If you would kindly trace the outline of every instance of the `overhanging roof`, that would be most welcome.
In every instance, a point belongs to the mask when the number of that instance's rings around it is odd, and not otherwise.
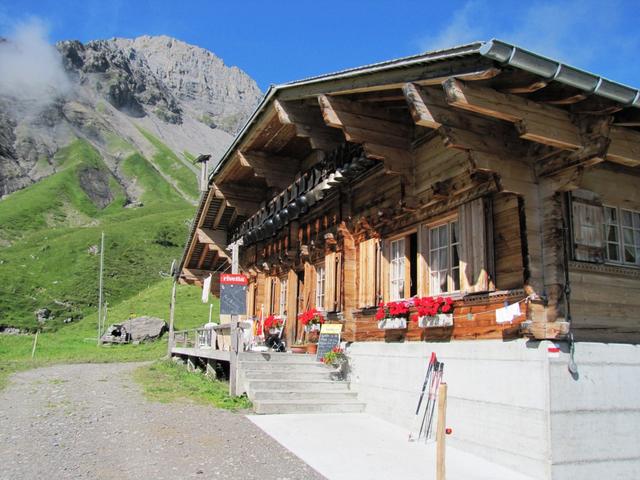
[[[433,63],[458,58],[476,56],[488,59],[507,66],[513,67],[538,76],[548,81],[555,81],[581,90],[587,94],[602,97],[627,107],[640,108],[640,90],[636,89],[532,52],[522,48],[496,39],[481,41],[446,49],[419,54],[353,68],[282,84],[270,86],[261,101],[235,138],[210,175],[210,180],[221,170],[249,129],[273,98],[281,91],[298,88],[307,85],[327,82],[374,73],[408,68],[417,65]]]

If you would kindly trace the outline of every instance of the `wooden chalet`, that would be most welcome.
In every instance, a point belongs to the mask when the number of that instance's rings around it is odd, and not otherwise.
[[[349,385],[341,385],[345,405],[309,397],[328,387],[311,374],[284,373],[281,358],[313,360],[310,356],[241,354],[237,375],[229,351],[215,352],[231,361],[231,380],[238,379],[237,393],[247,391],[258,414],[291,411],[365,411],[410,429],[428,358],[433,351],[446,363],[445,378],[449,388],[447,420],[454,428],[451,444],[538,479],[639,478],[640,406],[640,316],[640,91],[499,41],[493,40],[361,67],[272,87],[209,177],[178,272],[179,281],[200,285],[214,271],[214,292],[217,274],[230,268],[229,245],[239,245],[239,269],[250,277],[247,302],[250,316],[278,314],[287,319],[285,331],[289,346],[304,337],[297,315],[313,307],[323,310],[329,319],[342,323],[349,366]],[[426,328],[409,320],[407,328],[383,329],[375,317],[379,303],[414,298],[441,297],[453,299],[453,321]],[[291,389],[278,404],[259,389],[266,384],[276,390]],[[249,371],[260,361],[270,363],[271,380],[263,383],[267,370]],[[501,313],[518,303],[521,313],[506,320]],[[173,354],[193,355],[185,339]]]
[[[272,87],[210,176],[209,190],[202,197],[179,271],[180,282],[200,284],[204,276],[229,269],[229,243],[240,240],[240,268],[250,279],[248,294],[249,315],[276,313],[287,317],[286,334],[290,344],[303,336],[296,314],[313,307],[325,310],[329,318],[343,322],[345,341],[424,340],[511,338],[562,339],[571,331],[576,340],[638,343],[640,326],[635,308],[640,305],[640,131],[639,91],[495,40],[385,62]],[[374,315],[377,304],[416,296],[450,296],[456,301],[453,327],[424,329],[412,323],[403,331],[379,330]],[[494,312],[499,307],[527,298],[520,316],[511,323],[497,324]]]

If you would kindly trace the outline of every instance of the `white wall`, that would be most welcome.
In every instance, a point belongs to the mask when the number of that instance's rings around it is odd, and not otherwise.
[[[640,346],[634,345],[590,343],[576,343],[575,359],[578,369],[578,377],[576,381],[567,373],[568,354],[563,353],[559,359],[551,359],[550,364],[551,434],[553,449],[553,479],[640,479]]]
[[[549,439],[547,391],[548,386],[546,348],[527,348],[524,340],[508,342],[488,340],[441,343],[408,342],[404,343],[358,342],[351,345],[348,352],[351,360],[352,376],[352,387],[358,391],[360,399],[367,403],[367,411],[407,428],[408,433],[415,424],[415,409],[431,352],[435,351],[439,359],[445,363],[444,378],[448,385],[447,423],[454,431],[447,441],[452,445],[527,474],[535,478],[548,478]]]
[[[368,412],[407,428],[407,435],[415,425],[414,413],[430,354],[433,350],[445,364],[445,379],[449,387],[447,422],[454,434],[447,439],[450,444],[536,478],[557,480],[640,479],[640,346],[613,344],[577,343],[575,357],[580,376],[575,380],[568,371],[568,353],[561,353],[559,358],[549,358],[548,348],[552,342],[501,341],[486,340],[443,343],[404,343],[356,342],[349,347],[352,386],[367,405]]]

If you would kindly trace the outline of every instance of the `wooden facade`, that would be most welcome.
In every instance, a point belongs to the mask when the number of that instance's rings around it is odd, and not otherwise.
[[[531,337],[537,339],[560,339],[571,331],[577,340],[639,342],[640,320],[636,312],[640,289],[640,140],[638,108],[488,58],[472,48],[392,62],[276,87],[267,96],[216,169],[200,205],[180,270],[180,280],[196,284],[209,272],[223,271],[228,264],[227,244],[241,239],[240,267],[251,278],[248,293],[249,315],[285,314],[290,343],[302,337],[296,315],[314,306],[325,311],[330,319],[344,323],[345,341],[393,341]],[[374,315],[377,303],[417,296],[451,296],[455,301],[453,328],[422,329],[413,324],[401,331],[378,330]],[[526,298],[522,315],[511,323],[496,324],[495,309]]]

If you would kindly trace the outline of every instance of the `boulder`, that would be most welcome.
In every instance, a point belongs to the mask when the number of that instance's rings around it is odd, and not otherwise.
[[[51,311],[47,308],[40,308],[34,312],[36,318],[39,323],[45,323],[51,316]]]
[[[168,328],[167,323],[161,318],[146,316],[139,317],[124,321],[123,323],[111,325],[101,338],[101,343],[114,343],[145,342],[157,340]]]

